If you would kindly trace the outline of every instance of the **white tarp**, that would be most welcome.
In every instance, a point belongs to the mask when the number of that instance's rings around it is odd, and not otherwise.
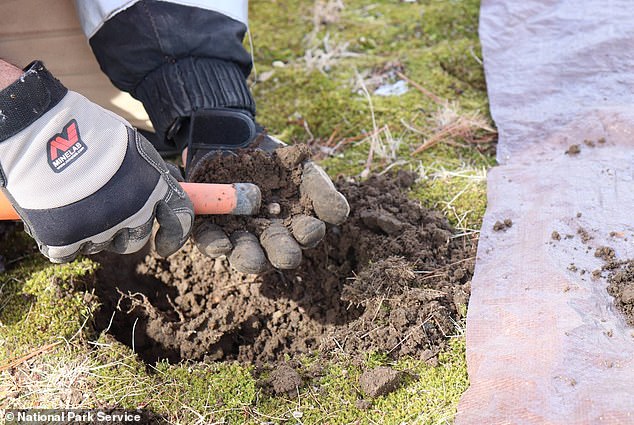
[[[634,3],[624,0],[593,1],[589,0],[482,0],[480,34],[492,116],[499,130],[498,160],[502,165],[491,170],[488,180],[488,206],[481,233],[467,321],[467,359],[471,385],[460,402],[456,424],[634,424],[634,335],[616,310],[607,292],[605,276],[594,280],[591,273],[603,264],[594,254],[597,247],[610,246],[620,260],[634,257],[634,79]],[[506,232],[493,231],[494,222],[508,218],[514,223]],[[579,154],[565,153],[572,144],[579,144]],[[552,239],[553,230],[561,234],[561,240]],[[587,234],[583,241],[579,230]]]

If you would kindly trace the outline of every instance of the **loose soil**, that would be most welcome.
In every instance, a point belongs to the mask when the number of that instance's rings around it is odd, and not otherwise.
[[[268,383],[275,394],[281,394],[294,395],[299,387],[301,387],[302,381],[301,377],[297,371],[288,365],[281,365],[272,371],[268,380]]]
[[[608,271],[608,293],[615,298],[615,305],[624,316],[629,325],[634,325],[634,260],[614,261],[613,255],[608,258],[610,261],[605,264],[602,269]]]
[[[600,269],[592,271],[592,277],[597,279],[603,276],[607,276],[608,285],[607,289],[608,293],[614,297],[615,305],[624,317],[628,324],[634,326],[634,259],[624,260],[618,260],[614,249],[608,246],[602,246],[595,249],[594,256],[603,260],[604,264]],[[614,237],[620,233],[611,231],[610,236]]]
[[[382,352],[393,358],[411,356],[433,362],[437,353],[445,347],[448,337],[455,335],[469,296],[475,249],[473,241],[458,237],[442,215],[427,209],[406,196],[414,180],[411,174],[399,173],[391,176],[372,176],[362,182],[341,178],[336,181],[337,188],[348,198],[351,208],[350,218],[342,225],[329,227],[324,241],[315,248],[304,250],[301,267],[290,271],[272,271],[260,276],[241,274],[232,270],[225,259],[212,260],[203,256],[190,242],[167,260],[147,252],[124,257],[104,254],[97,258],[101,263],[96,291],[103,305],[96,317],[96,329],[106,329],[123,343],[132,346],[147,363],[163,359],[175,362],[185,359],[204,361],[233,360],[259,365],[274,363],[279,365],[299,354],[318,353],[322,358],[344,353],[362,362],[369,352]],[[298,160],[291,160],[288,168],[278,158],[268,162],[264,173],[255,173],[254,153],[240,153],[224,177],[204,172],[206,181],[251,181],[263,187],[263,204],[280,203],[284,219],[310,211],[310,205],[298,198]],[[213,217],[227,227],[258,229],[243,218]],[[282,393],[300,381],[286,373],[276,389]],[[268,176],[269,182],[257,181],[261,174]]]

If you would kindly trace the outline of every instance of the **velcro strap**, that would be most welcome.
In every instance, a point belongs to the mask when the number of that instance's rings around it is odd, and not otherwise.
[[[181,129],[175,138],[176,143],[181,151],[190,144],[190,149],[195,150],[202,149],[206,150],[213,149],[236,149],[248,146],[256,138],[256,127],[253,118],[246,113],[240,111],[227,109],[214,109],[194,112],[191,117],[185,118],[181,124]]]

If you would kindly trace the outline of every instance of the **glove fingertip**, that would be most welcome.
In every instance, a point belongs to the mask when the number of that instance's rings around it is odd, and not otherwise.
[[[294,237],[301,246],[305,248],[313,248],[324,238],[326,230],[325,223],[317,218],[305,215],[301,215],[293,218],[291,226],[292,233]]]
[[[258,274],[264,272],[269,268],[269,264],[265,254],[255,235],[245,231],[237,231],[232,234],[230,239],[234,246],[234,248],[228,259],[231,265],[239,272],[251,274]]]
[[[178,251],[187,239],[192,228],[193,220],[193,214],[191,210],[187,208],[177,208],[173,209],[167,202],[163,201],[157,205],[156,212],[156,218],[160,226],[154,238],[154,244],[157,254],[162,257],[167,257]]]
[[[233,247],[233,245],[222,229],[217,225],[206,220],[198,222],[194,227],[193,234],[193,240],[199,250],[202,254],[211,258],[217,258],[230,253]]]
[[[308,197],[311,200],[316,216],[327,223],[338,225],[343,223],[347,218],[350,212],[350,207],[344,195],[337,190],[334,184],[324,170],[312,161],[309,161],[304,164],[300,192]]]
[[[68,263],[74,261],[79,254],[79,251],[74,252],[74,253],[62,256],[56,256],[54,252],[50,252],[52,251],[48,246],[44,245],[40,245],[39,248],[40,252],[52,263],[57,264],[63,264]]]
[[[300,265],[302,258],[301,248],[285,226],[279,223],[273,223],[261,234],[260,241],[272,265],[276,268],[285,270],[292,269],[296,269]]]
[[[324,195],[313,201],[313,207],[317,216],[322,220],[330,224],[339,225],[345,222],[350,212],[350,207],[345,197],[340,193],[335,191]]]

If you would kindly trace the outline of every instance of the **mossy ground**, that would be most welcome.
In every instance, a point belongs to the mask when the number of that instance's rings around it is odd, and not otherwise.
[[[443,210],[454,224],[467,233],[479,228],[486,204],[484,172],[495,162],[490,152],[473,143],[482,135],[482,128],[474,128],[475,137],[448,137],[421,153],[413,154],[414,149],[437,134],[458,116],[476,117],[487,124],[487,101],[477,36],[478,0],[424,1],[414,2],[343,0],[251,0],[251,27],[258,77],[254,88],[260,120],[271,132],[291,142],[307,142],[324,155],[322,163],[332,175],[356,175],[367,169],[379,172],[390,166],[418,171],[420,178],[411,195],[427,205]],[[0,406],[82,407],[106,406],[143,407],[164,416],[174,423],[212,423],[224,420],[230,423],[447,423],[452,421],[458,399],[468,385],[464,352],[464,339],[458,328],[449,351],[440,355],[437,367],[410,358],[391,363],[379,353],[369,353],[366,365],[352,365],[345,357],[329,363],[321,375],[306,383],[295,396],[272,396],[257,385],[249,367],[229,363],[168,365],[162,363],[148,369],[131,351],[106,335],[93,335],[89,318],[97,302],[88,290],[96,264],[86,258],[67,265],[50,265],[26,246],[23,238],[19,237],[4,250],[29,253],[27,258],[14,262],[0,278],[0,365],[52,342],[63,342],[9,371],[0,372]],[[401,389],[361,407],[358,379],[364,368],[384,364],[410,373]],[[398,71],[440,98],[441,103],[411,86],[400,96],[383,97],[372,94],[379,85],[399,81]],[[303,360],[306,372],[315,360],[308,357]],[[371,148],[375,157],[367,161]]]

